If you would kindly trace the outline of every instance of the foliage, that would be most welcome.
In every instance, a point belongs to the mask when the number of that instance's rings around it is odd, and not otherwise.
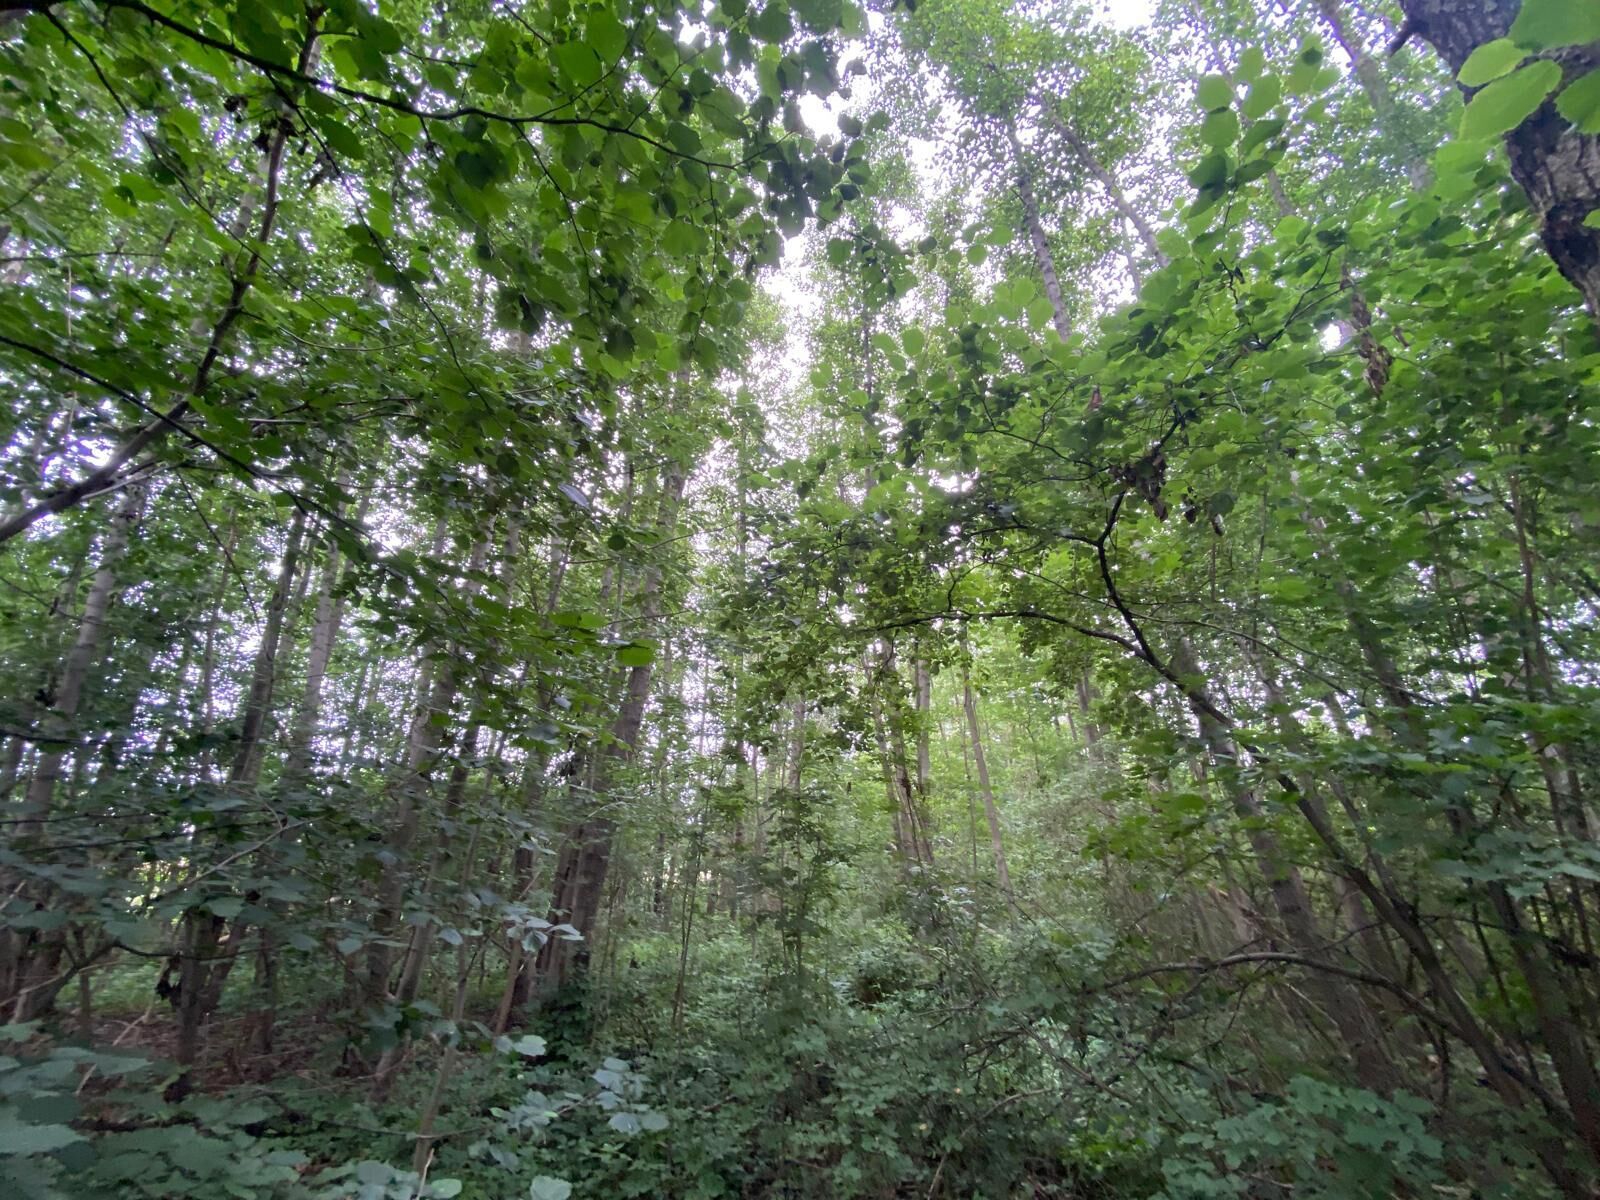
[[[627,1197],[1589,1197],[1600,1171],[1597,581],[1600,71],[1591,9],[1551,0],[1159,4],[1142,28],[1070,5],[944,0],[862,7],[851,1],[85,0],[0,10],[0,382],[0,821],[0,1183],[19,1196],[377,1200]]]

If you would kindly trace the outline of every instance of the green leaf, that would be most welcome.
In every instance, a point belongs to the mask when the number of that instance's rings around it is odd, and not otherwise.
[[[643,667],[655,662],[656,653],[654,647],[638,643],[633,643],[617,648],[616,657],[620,665],[632,668]]]
[[[25,1124],[8,1118],[0,1121],[0,1156],[22,1156],[48,1153],[85,1140],[83,1136],[66,1125],[58,1124]]]
[[[1233,144],[1238,138],[1240,131],[1240,124],[1237,114],[1231,109],[1225,108],[1209,114],[1203,120],[1200,132],[1201,140],[1207,145],[1215,149],[1223,149]]]
[[[458,150],[454,157],[453,162],[462,180],[472,188],[481,190],[501,178],[504,162],[498,149],[486,141],[474,147]]]
[[[702,140],[697,132],[691,127],[681,122],[673,122],[667,128],[667,140],[679,153],[689,156],[697,155],[702,148]]]
[[[1600,39],[1600,5],[1593,0],[1525,0],[1508,33],[1509,39],[1521,46],[1537,51],[1553,49],[1565,46],[1584,45]]]
[[[908,327],[901,332],[901,341],[907,355],[914,357],[922,352],[925,344],[925,336],[921,329],[914,327]]]
[[[543,1057],[547,1051],[547,1044],[544,1038],[529,1034],[518,1038],[512,1043],[511,1047],[514,1052],[529,1057]]]
[[[628,31],[611,10],[603,8],[592,13],[587,22],[585,40],[594,50],[601,60],[609,65],[617,60],[626,51],[628,40]]]
[[[1231,84],[1225,76],[1217,74],[1210,74],[1202,78],[1197,87],[1196,100],[1200,107],[1209,112],[1229,107],[1234,99]]]
[[[529,1192],[530,1200],[568,1200],[572,1193],[572,1184],[562,1179],[542,1175],[533,1179]]]
[[[629,1136],[640,1131],[640,1121],[632,1112],[618,1112],[611,1117],[608,1124],[613,1130]]]
[[[1192,186],[1201,189],[1220,187],[1226,180],[1229,172],[1229,162],[1226,154],[1219,152],[1208,155],[1203,159],[1189,172],[1188,179]]]
[[[1483,44],[1474,49],[1463,64],[1457,76],[1460,83],[1469,87],[1480,87],[1504,75],[1521,62],[1526,55],[1525,51],[1508,38],[1500,38]]]
[[[1259,146],[1278,136],[1284,130],[1285,122],[1277,119],[1259,121],[1252,125],[1246,134],[1240,149],[1241,155],[1246,155]]]
[[[1497,137],[1515,128],[1535,112],[1561,80],[1561,67],[1553,62],[1541,59],[1488,84],[1472,98],[1461,116],[1460,133],[1463,138],[1482,139]]]
[[[581,88],[586,88],[600,79],[605,67],[595,50],[587,42],[565,42],[552,48],[551,54],[562,75]]]
[[[205,908],[215,916],[225,919],[231,919],[238,916],[244,906],[244,900],[240,897],[214,897],[206,902]]]
[[[429,1186],[432,1196],[438,1200],[451,1200],[460,1195],[464,1185],[460,1179],[452,1178],[442,1178],[430,1181]]]
[[[1246,99],[1241,107],[1244,116],[1252,120],[1258,120],[1268,114],[1278,104],[1282,97],[1282,81],[1276,74],[1263,77],[1252,86]]]
[[[1556,102],[1557,111],[1581,131],[1588,134],[1600,133],[1600,70],[1593,70],[1568,85],[1562,92]]]
[[[780,43],[792,34],[793,28],[790,16],[785,6],[775,0],[769,0],[762,10],[749,18],[747,26],[751,35],[760,41],[773,44]]]
[[[395,1174],[395,1170],[386,1163],[373,1160],[365,1160],[356,1164],[354,1173],[358,1182],[371,1186],[387,1185]]]

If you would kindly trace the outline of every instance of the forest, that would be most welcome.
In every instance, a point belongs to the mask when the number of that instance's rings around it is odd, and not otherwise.
[[[1594,1200],[1600,1181],[1600,0],[0,0],[0,900],[0,1196],[22,1200],[958,1200]]]

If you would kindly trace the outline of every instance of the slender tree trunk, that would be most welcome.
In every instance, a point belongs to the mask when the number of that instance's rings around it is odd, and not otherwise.
[[[1158,266],[1166,266],[1171,261],[1160,248],[1153,228],[1131,201],[1116,178],[1101,162],[1091,147],[1048,101],[1041,97],[1035,97],[1048,122],[1067,143],[1085,169],[1105,190],[1115,210],[1132,226],[1145,250]]]
[[[266,611],[265,622],[253,667],[242,719],[239,745],[236,749],[228,782],[242,790],[251,790],[258,781],[263,761],[263,735],[274,697],[278,658],[286,615],[297,577],[304,532],[304,512],[297,508],[291,520],[278,578]]]
[[[394,957],[392,942],[400,925],[411,864],[410,857],[432,786],[432,773],[441,748],[448,716],[457,695],[459,663],[453,647],[439,646],[436,659],[424,665],[418,691],[420,703],[409,726],[400,774],[394,783],[395,813],[387,843],[388,858],[379,881],[372,925],[375,937],[367,948],[366,981],[367,1001],[375,1006],[387,1000]],[[477,594],[488,549],[487,539],[481,539],[472,547],[462,593],[468,599]],[[435,558],[443,545],[446,528],[442,519],[435,531]]]
[[[303,688],[291,725],[283,772],[285,783],[290,787],[303,785],[311,771],[312,747],[322,710],[324,686],[336,645],[343,614],[343,600],[336,592],[343,565],[336,543],[330,542],[320,576]],[[355,518],[356,524],[361,524],[365,515],[367,500],[365,496]]]
[[[1072,329],[1048,236],[1043,226],[1031,171],[1014,129],[1008,129],[1014,160],[1017,190],[1022,209],[1024,228],[1051,307],[1053,325],[1063,343],[1071,338]]]
[[[76,637],[64,660],[50,708],[40,723],[43,735],[17,820],[8,829],[11,845],[20,848],[42,838],[56,801],[58,788],[68,756],[81,752],[85,744],[77,720],[93,670],[103,654],[107,619],[120,589],[122,567],[134,529],[142,517],[147,497],[146,484],[133,484],[108,526],[78,624]],[[9,1006],[11,1022],[29,1021],[49,1011],[70,974],[58,971],[65,946],[65,929],[29,932],[8,928],[0,932],[0,1006]],[[42,910],[52,902],[48,892],[30,884],[11,881],[4,891],[15,893],[17,906]]]
[[[988,827],[995,866],[997,885],[1009,904],[1015,898],[1004,849],[1000,820],[989,774],[980,725],[975,692],[971,683],[969,670],[964,663],[962,675],[964,710],[971,747],[979,794],[981,798]]]
[[[1258,797],[1239,775],[1243,766],[1237,747],[1209,707],[1189,698],[1203,744],[1218,768],[1218,780],[1243,822],[1246,834],[1259,862],[1284,931],[1298,952],[1318,962],[1329,962],[1325,937],[1318,929],[1311,900],[1300,871],[1285,854]],[[1307,978],[1307,991],[1333,1022],[1353,1062],[1358,1082],[1375,1093],[1388,1094],[1401,1082],[1382,1044],[1377,1023],[1363,998],[1349,984],[1328,973],[1312,969]],[[1199,665],[1188,643],[1180,640],[1171,659],[1171,670],[1180,677],[1201,678]]]
[[[1352,73],[1368,98],[1379,123],[1392,133],[1398,135],[1395,122],[1396,104],[1381,67],[1368,52],[1358,31],[1350,25],[1342,0],[1316,0],[1317,9],[1332,36],[1344,51],[1350,62]],[[1407,146],[1404,152],[1406,174],[1413,188],[1419,190],[1428,186],[1431,172],[1426,157],[1418,153],[1415,147]]]
[[[550,920],[571,925],[587,940],[579,943],[555,937],[541,946],[536,962],[540,991],[548,997],[575,980],[586,966],[609,868],[616,824],[604,802],[569,834],[558,857]],[[654,671],[654,662],[629,668],[622,703],[612,727],[610,743],[594,758],[592,794],[595,803],[604,801],[616,772],[632,761],[639,740]],[[657,519],[655,551],[659,556],[675,528],[687,478],[687,467],[669,462],[664,469]],[[640,596],[640,621],[646,628],[658,618],[664,566],[658,558],[645,569]]]

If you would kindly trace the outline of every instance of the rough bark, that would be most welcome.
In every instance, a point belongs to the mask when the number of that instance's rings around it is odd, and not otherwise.
[[[1544,247],[1563,275],[1578,289],[1596,327],[1600,331],[1600,230],[1583,224],[1589,213],[1600,207],[1600,135],[1582,133],[1557,112],[1553,100],[1547,100],[1534,114],[1504,137],[1513,178],[1525,189],[1538,220]],[[1399,0],[1406,19],[1402,33],[1429,43],[1455,74],[1473,50],[1484,43],[1505,36],[1521,6],[1520,0]],[[1555,54],[1568,81],[1600,65],[1600,45],[1562,49]]]

